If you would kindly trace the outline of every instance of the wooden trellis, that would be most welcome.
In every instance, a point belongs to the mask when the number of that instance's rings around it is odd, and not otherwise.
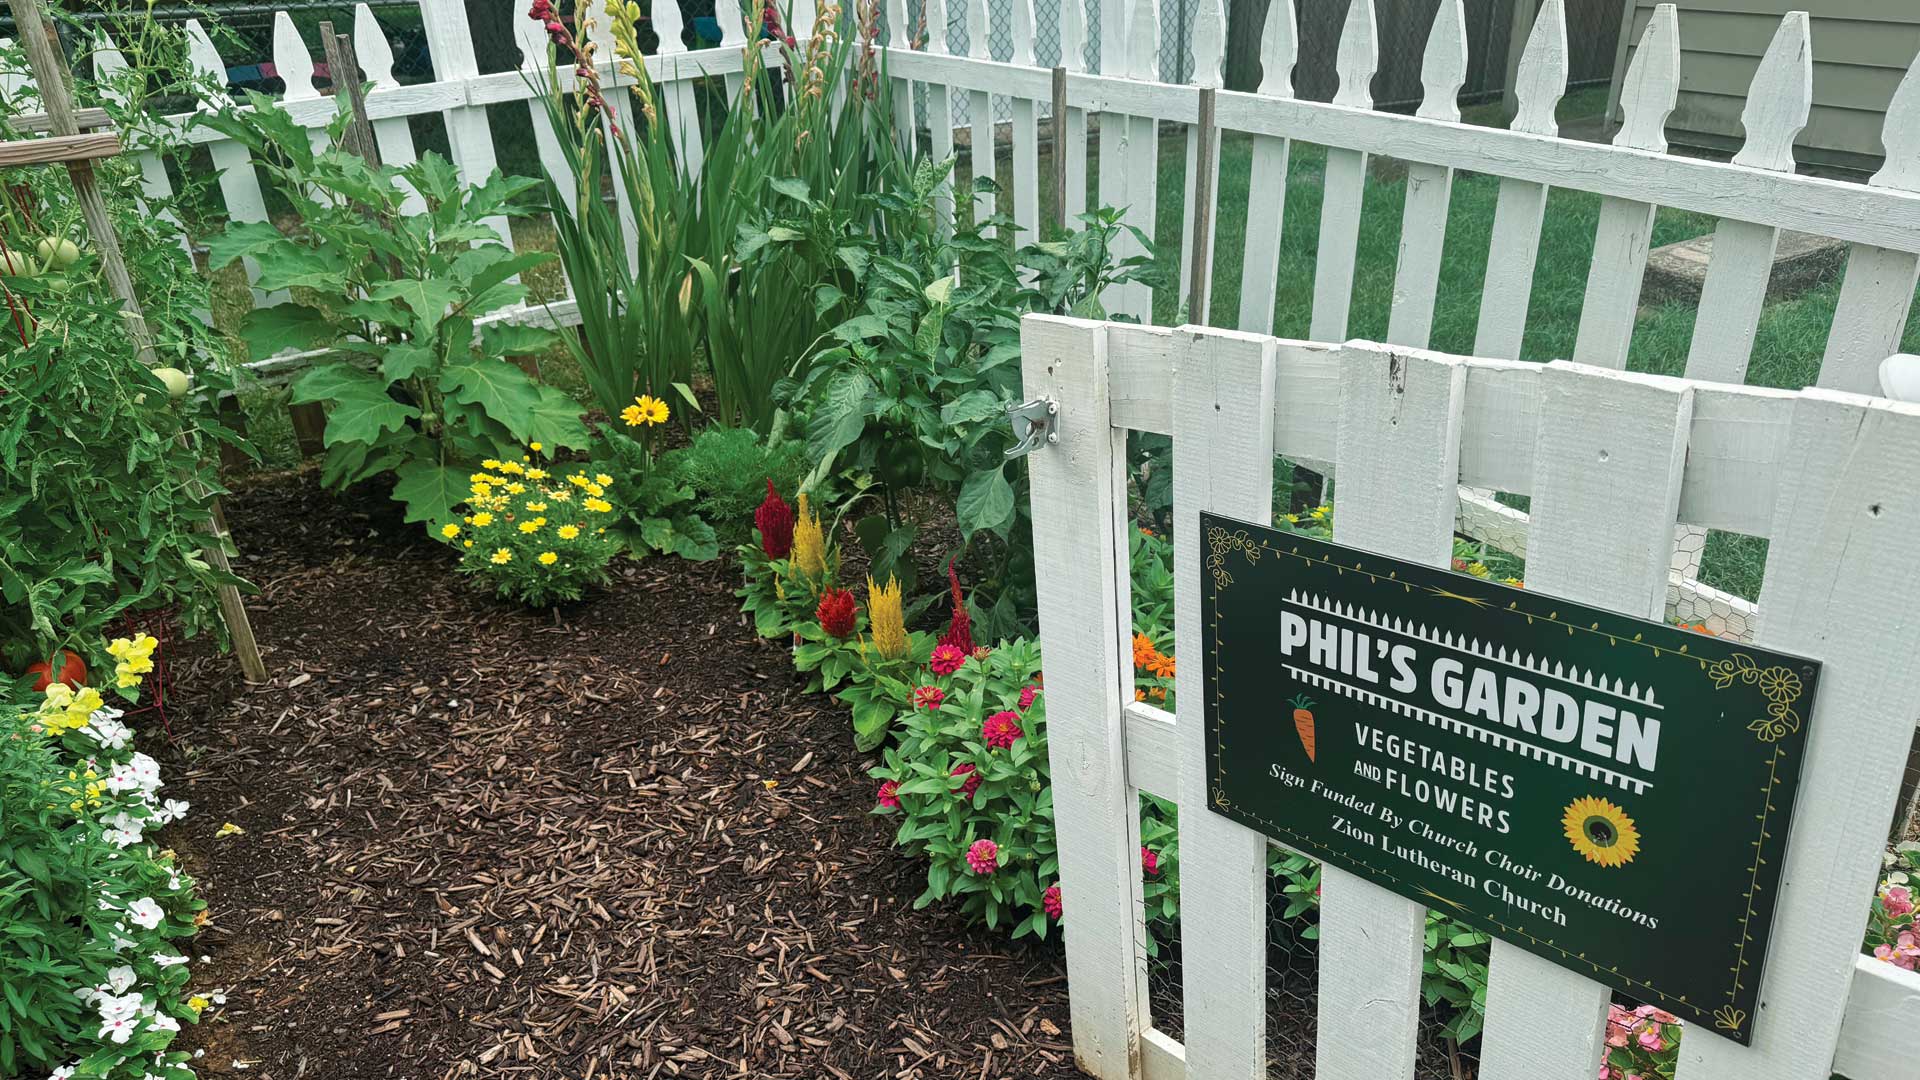
[[[44,125],[49,137],[0,143],[0,165],[64,164],[109,286],[124,305],[127,328],[142,363],[152,368],[157,362],[144,315],[95,174],[94,161],[120,154],[124,148],[99,110],[76,110],[71,84],[71,74],[58,43],[54,26],[36,0],[8,0],[24,49],[31,64],[44,108]],[[264,682],[268,676],[237,587],[223,584],[218,590],[218,603],[248,682]],[[217,500],[211,500],[210,541],[202,554],[217,571],[231,572],[224,545],[229,539]],[[208,494],[196,484],[189,492],[204,498]],[[82,124],[101,130],[82,133]]]

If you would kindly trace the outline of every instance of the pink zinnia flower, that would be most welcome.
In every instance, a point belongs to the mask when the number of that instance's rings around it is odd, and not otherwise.
[[[1038,688],[1032,684],[1023,688],[1019,696],[1018,708],[1023,712],[1031,707],[1037,696]]]
[[[976,772],[976,766],[970,763],[963,763],[953,768],[949,775],[954,777],[967,776],[966,780],[956,792],[964,798],[971,799],[981,783],[982,777]]]
[[[914,702],[916,706],[930,711],[937,711],[941,706],[944,700],[944,691],[934,686],[923,686],[916,689],[914,695]]]
[[[1142,845],[1140,850],[1141,854],[1142,865],[1146,873],[1153,874],[1158,873],[1158,855],[1146,846]]]
[[[1049,918],[1058,921],[1061,917],[1063,909],[1061,895],[1061,888],[1057,883],[1044,890],[1042,901],[1042,908]]]
[[[997,846],[992,840],[982,839],[974,842],[969,848],[966,854],[966,859],[970,869],[976,874],[985,876],[994,873],[997,869]]]
[[[953,674],[963,666],[967,657],[965,652],[952,645],[939,645],[933,651],[930,658],[930,668],[935,675],[944,676]]]
[[[877,794],[877,801],[880,806],[892,809],[902,806],[897,794],[899,782],[895,780],[887,780],[879,788]]]
[[[991,748],[1001,749],[1010,747],[1024,733],[1017,723],[1017,715],[1011,711],[1002,711],[990,715],[983,724],[982,736],[987,745]]]

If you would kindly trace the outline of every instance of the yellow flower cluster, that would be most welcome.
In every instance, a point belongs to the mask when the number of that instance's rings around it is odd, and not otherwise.
[[[904,624],[902,588],[896,577],[890,575],[887,586],[879,587],[870,575],[867,582],[869,624],[876,652],[884,659],[895,660],[905,657],[909,653],[910,643]]]
[[[71,811],[78,814],[89,808],[98,808],[102,803],[102,797],[107,789],[106,783],[91,766],[81,770],[69,770],[66,777],[69,783],[58,787],[60,794],[72,796],[68,806]]]
[[[151,657],[158,643],[154,637],[143,633],[131,638],[115,638],[107,645],[107,651],[116,661],[115,669],[116,685],[123,689],[134,687],[140,684],[144,675],[151,672],[154,667]]]
[[[516,576],[540,569],[560,575],[603,566],[620,544],[596,518],[615,512],[608,497],[616,481],[607,473],[552,472],[525,456],[519,461],[485,460],[469,478],[468,513],[457,522],[446,522],[434,530],[441,539],[459,545],[466,554],[466,568],[486,570],[514,566]]]
[[[99,692],[91,687],[83,687],[77,692],[64,683],[55,682],[45,689],[45,697],[39,706],[36,718],[42,728],[54,736],[86,726],[93,712],[103,708],[104,702]],[[136,677],[131,685],[137,685],[140,680]]]

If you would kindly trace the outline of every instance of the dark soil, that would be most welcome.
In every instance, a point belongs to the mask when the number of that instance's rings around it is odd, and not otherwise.
[[[168,768],[170,796],[191,799],[195,813],[171,837],[206,893],[212,920],[194,947],[211,958],[194,985],[227,987],[227,1001],[184,1037],[206,1075],[275,1078],[463,1077],[1066,1077],[1074,1072],[1058,945],[1015,945],[937,910],[912,911],[922,871],[889,849],[890,828],[868,816],[873,790],[839,707],[804,693],[781,648],[758,640],[736,614],[731,566],[656,559],[622,569],[613,588],[559,613],[528,613],[487,598],[453,572],[453,560],[378,491],[331,496],[304,474],[263,481],[226,504],[245,574],[263,590],[249,604],[273,682],[249,689],[229,659],[202,654],[174,663],[166,711],[173,743],[152,748]],[[226,821],[245,833],[215,837]]]

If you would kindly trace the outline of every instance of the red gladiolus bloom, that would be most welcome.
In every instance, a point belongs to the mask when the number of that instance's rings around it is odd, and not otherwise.
[[[855,631],[855,619],[856,603],[853,594],[849,591],[829,587],[822,595],[816,610],[816,617],[822,628],[832,637],[844,639],[850,637]]]
[[[769,477],[766,481],[767,495],[754,514],[755,525],[760,534],[762,549],[769,559],[779,559],[787,557],[791,550],[795,521],[792,509],[777,493]]]
[[[937,644],[954,647],[964,654],[973,653],[975,647],[970,634],[970,619],[954,566],[950,559],[949,570],[952,610],[949,627],[939,640]]]

